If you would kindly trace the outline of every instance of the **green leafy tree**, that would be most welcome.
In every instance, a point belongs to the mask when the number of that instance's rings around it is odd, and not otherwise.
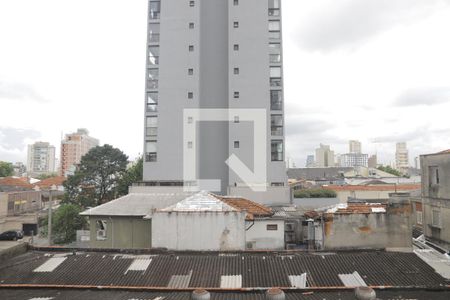
[[[71,204],[62,204],[58,209],[53,212],[52,217],[52,239],[53,243],[58,244],[67,244],[72,242],[76,240],[76,231],[84,228],[88,225],[85,217],[78,215],[83,209],[79,206]],[[47,216],[39,220],[41,236],[47,237],[48,232],[48,216]]]
[[[119,181],[125,172],[128,158],[122,151],[107,144],[103,146],[98,146],[90,150],[87,154],[83,156],[79,165],[73,176],[69,176],[64,185],[66,192],[64,199],[64,203],[71,203],[76,204],[82,207],[91,206],[96,206],[107,202],[113,199],[117,196],[117,192]]]
[[[0,177],[5,177],[12,176],[14,172],[14,169],[12,164],[8,162],[0,161]]]
[[[377,168],[377,169],[385,172],[399,177],[403,176],[403,174],[399,171],[395,169],[394,169],[390,166],[384,166],[382,165]]]
[[[42,180],[55,177],[59,175],[55,172],[51,172],[51,173],[42,174],[37,177],[37,179]]]
[[[140,158],[136,160],[132,166],[128,169],[126,171],[120,179],[118,183],[118,187],[117,192],[118,192],[118,196],[122,196],[128,194],[128,189],[132,184],[143,180],[143,157],[140,157]]]

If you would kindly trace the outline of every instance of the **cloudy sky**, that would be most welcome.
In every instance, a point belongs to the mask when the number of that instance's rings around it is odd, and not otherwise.
[[[284,0],[284,42],[287,154],[298,166],[303,166],[306,155],[312,153],[319,143],[330,144],[337,153],[346,153],[348,139],[359,139],[363,144],[363,151],[372,154],[377,153],[383,163],[391,163],[395,150],[395,141],[407,141],[412,158],[417,155],[450,148],[450,0]],[[143,112],[147,0],[0,0],[0,160],[26,162],[26,145],[38,140],[48,141],[58,147],[62,135],[83,127],[88,128],[92,136],[121,149],[133,159],[142,151]]]

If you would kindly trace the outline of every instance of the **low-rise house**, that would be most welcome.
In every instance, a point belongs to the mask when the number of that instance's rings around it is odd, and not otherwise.
[[[388,203],[383,203],[351,202],[344,204],[340,204],[328,209],[318,218],[322,226],[322,237],[319,236],[315,238],[323,241],[322,248],[326,250],[345,249],[387,249],[393,251],[412,251],[412,226],[410,217],[411,213],[410,194],[391,194]]]
[[[33,190],[33,185],[29,183],[27,178],[11,177],[0,178],[0,220],[8,216],[21,215],[19,214],[34,212],[42,208],[41,199],[41,192]]]
[[[200,192],[189,197],[172,206],[157,210],[152,216],[146,217],[152,219],[153,228],[152,243],[154,247],[167,248],[173,250],[199,250],[222,251],[253,249],[284,249],[284,220],[271,218],[273,214],[271,209],[259,204],[240,197],[224,197],[205,192]]]
[[[151,216],[154,210],[166,207],[179,201],[185,198],[189,194],[183,193],[167,193],[156,192],[152,193],[132,193],[99,206],[84,211],[80,215],[89,217],[90,231],[90,247],[95,248],[134,249],[147,248],[152,248],[152,223],[151,219],[144,219],[145,216]]]
[[[420,156],[422,175],[422,188],[423,210],[423,230],[426,238],[444,248],[448,251],[450,250],[450,150],[442,152]]]

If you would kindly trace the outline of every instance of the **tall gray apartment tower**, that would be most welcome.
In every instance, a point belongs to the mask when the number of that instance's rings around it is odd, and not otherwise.
[[[146,74],[144,182],[149,185],[166,186],[193,185],[183,177],[184,155],[187,148],[195,152],[195,173],[200,182],[204,180],[220,180],[220,185],[213,192],[246,196],[263,203],[288,202],[289,198],[285,161],[282,50],[281,17],[280,0],[149,0]],[[254,162],[255,152],[260,150],[262,144],[254,145],[254,123],[245,119],[240,120],[239,109],[264,109],[266,123],[265,162]],[[225,162],[233,153],[252,171],[256,163],[266,164],[266,182],[247,182]],[[197,120],[195,115],[190,116],[184,109],[232,109],[235,114],[232,121]],[[186,140],[183,133],[185,124],[195,126],[197,134],[195,140]],[[256,192],[251,188],[253,184],[267,186],[267,192]]]

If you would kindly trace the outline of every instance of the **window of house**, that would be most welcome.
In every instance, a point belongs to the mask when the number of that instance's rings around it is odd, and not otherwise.
[[[160,14],[161,8],[160,0],[153,0],[155,1],[150,1],[149,8],[150,12],[150,19],[158,19],[160,18]]]
[[[233,72],[234,72],[235,75],[239,74],[240,71],[239,68],[234,68]]]
[[[437,166],[431,166],[429,167],[430,185],[439,185],[440,179],[439,174],[439,170]]]
[[[145,161],[148,162],[156,162],[157,160],[157,141],[155,140],[148,140],[150,141],[146,141],[146,146]]]
[[[239,22],[235,21],[234,23],[233,21],[233,26],[234,28],[238,28],[239,26]]]
[[[281,63],[281,44],[279,43],[269,43],[269,53],[270,63]]]
[[[280,14],[280,0],[269,0],[269,16],[279,16]]]
[[[148,116],[150,117],[146,117],[146,136],[156,136],[157,134],[157,117],[155,116]]]
[[[193,117],[191,116],[189,116],[187,120],[188,124],[192,124],[193,122]]]
[[[158,95],[158,93],[156,92],[151,92],[147,93],[147,112],[153,112],[157,111]]]
[[[190,7],[194,7],[195,5],[195,1],[191,0],[190,2],[189,0],[189,5]]]
[[[236,91],[234,93],[234,98],[237,99],[240,97],[240,92]]]
[[[441,212],[438,210],[434,210],[436,209],[432,210],[432,226],[436,227],[441,228]]]
[[[188,71],[188,75],[193,75],[194,74],[194,70],[191,68],[189,68]]]
[[[105,220],[97,220],[96,223],[96,240],[102,241],[107,239],[107,221]]]
[[[271,185],[272,186],[276,187],[279,186],[284,186],[284,183],[282,182],[272,182]]]
[[[193,142],[192,141],[188,141],[187,146],[188,149],[192,149],[193,147]]]
[[[240,5],[239,4],[239,0],[234,0],[233,2],[234,6]]]
[[[194,46],[193,45],[189,45],[189,52],[193,52],[194,50]]]
[[[158,43],[160,40],[160,24],[158,23],[150,23],[149,26],[149,42],[154,43]]]
[[[267,231],[277,231],[278,229],[278,224],[267,224],[266,227]]]
[[[191,22],[189,24],[189,29],[194,29],[194,24],[195,23]]]
[[[188,92],[188,99],[193,99],[193,92]]]
[[[156,89],[158,88],[159,76],[159,69],[155,68],[153,68],[148,70],[148,89]]]
[[[422,223],[423,221],[423,212],[421,211],[416,211],[416,223],[420,225],[424,224]]]
[[[281,25],[280,21],[269,21],[269,39],[273,40],[276,39],[281,39]]]
[[[282,91],[280,90],[272,90],[271,93],[271,110],[282,110]]]
[[[236,51],[239,51],[239,44],[234,44],[233,48],[235,52]]]
[[[159,46],[149,46],[149,64],[152,65],[158,65],[159,63]]]
[[[281,67],[270,67],[270,86],[273,87],[281,87]]]
[[[239,116],[234,116],[234,123],[239,123],[240,121],[239,120]]]
[[[240,146],[240,142],[238,141],[234,141],[234,148],[239,148]]]
[[[271,160],[274,161],[283,161],[284,152],[283,141],[284,140],[272,140],[271,143]]]
[[[275,136],[279,136],[283,135],[283,116],[281,115],[271,115],[271,134]]]

